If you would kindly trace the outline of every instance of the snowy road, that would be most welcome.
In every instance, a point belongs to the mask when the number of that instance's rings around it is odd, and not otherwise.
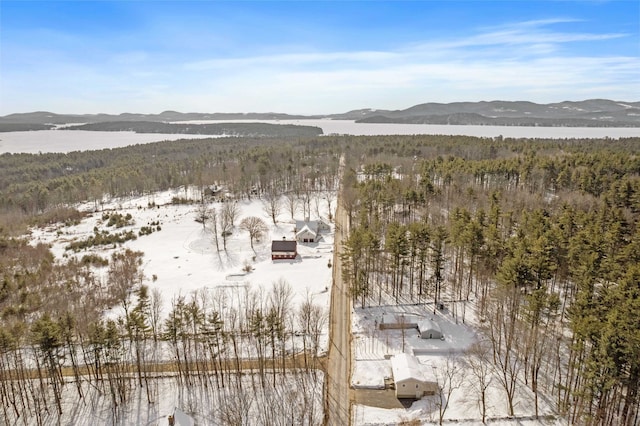
[[[339,196],[335,216],[336,224],[333,275],[333,287],[331,297],[330,326],[330,336],[326,382],[325,424],[330,426],[339,425],[349,425],[351,421],[350,411],[351,405],[351,393],[349,387],[351,367],[351,348],[350,319],[351,309],[348,288],[347,284],[343,282],[341,272],[342,266],[340,258],[342,247],[343,238],[348,235],[348,219]],[[342,157],[340,165],[342,170],[344,167],[344,157]]]

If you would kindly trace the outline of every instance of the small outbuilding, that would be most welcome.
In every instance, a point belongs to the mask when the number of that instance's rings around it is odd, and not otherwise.
[[[417,322],[419,319],[418,317],[412,314],[396,313],[386,313],[382,315],[379,325],[379,330],[394,329],[413,329],[417,328]]]
[[[430,319],[423,319],[417,323],[417,326],[420,338],[425,339],[442,339],[443,335],[439,324],[434,321]]]
[[[432,367],[421,364],[415,356],[403,353],[391,356],[391,364],[396,394],[396,398],[410,398],[417,399],[421,398],[425,395],[435,395],[439,390],[437,382],[433,374]]]
[[[273,240],[271,248],[271,254],[272,260],[289,259],[295,259],[297,256],[297,241],[285,240]]]

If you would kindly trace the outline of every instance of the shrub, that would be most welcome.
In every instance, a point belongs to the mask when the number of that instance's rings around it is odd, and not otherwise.
[[[107,222],[108,227],[114,226],[117,228],[121,228],[125,226],[133,225],[132,215],[128,212],[125,217],[119,213],[114,213],[110,215],[108,214],[103,214],[102,219]]]
[[[107,261],[109,260],[101,257],[101,256],[94,254],[87,254],[89,255],[84,255],[81,259],[81,263],[86,264],[84,265],[89,264],[95,266],[101,267],[108,266],[109,261]]]
[[[137,236],[131,231],[122,232],[122,233],[111,234],[107,231],[98,232],[96,231],[94,235],[85,240],[71,242],[66,248],[66,250],[72,250],[75,252],[94,246],[113,244],[114,246],[119,243],[123,243],[127,241],[137,239]]]

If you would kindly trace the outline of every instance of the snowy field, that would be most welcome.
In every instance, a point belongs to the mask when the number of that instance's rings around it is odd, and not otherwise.
[[[258,199],[237,201],[239,213],[233,233],[227,238],[227,251],[223,250],[221,237],[219,242],[220,252],[216,248],[211,230],[196,221],[198,204],[180,205],[170,204],[173,197],[199,199],[199,191],[183,188],[152,195],[107,201],[95,211],[93,202],[80,206],[80,210],[90,212],[80,224],[69,226],[58,225],[31,230],[32,243],[49,243],[56,258],[94,254],[109,258],[114,251],[127,249],[144,252],[143,263],[144,282],[151,289],[158,288],[162,294],[164,316],[170,311],[172,300],[180,296],[190,297],[195,291],[225,289],[241,297],[245,290],[269,292],[275,282],[284,280],[292,287],[292,307],[296,308],[309,297],[316,304],[325,308],[328,315],[333,270],[328,266],[333,260],[333,225],[329,220],[328,202],[321,193],[311,200],[311,220],[323,218],[331,229],[320,233],[322,239],[318,243],[298,244],[298,257],[294,260],[271,260],[271,240],[294,239],[295,224],[288,211],[282,211],[275,226]],[[161,230],[118,245],[93,247],[75,253],[66,249],[71,242],[85,240],[94,234],[94,228],[114,233],[132,230],[137,235],[139,228],[158,222]],[[241,220],[249,215],[261,218],[268,227],[267,233],[251,249],[249,234],[237,227]],[[103,213],[131,214],[134,224],[118,229],[108,228],[102,219]],[[327,332],[326,327],[320,342],[326,344]],[[208,205],[219,209],[221,204],[214,202]],[[330,195],[332,202],[331,207],[335,208],[335,195]],[[103,278],[106,279],[106,268],[102,268]],[[301,212],[295,219],[302,220]]]
[[[483,137],[546,138],[619,138],[640,136],[640,128],[606,128],[483,126],[408,124],[380,123],[357,123],[352,120],[238,120],[234,122],[262,122],[276,124],[310,125],[322,128],[324,134],[353,135],[371,136],[376,135],[461,135]],[[220,136],[165,134],[139,134],[131,132],[109,132],[66,130],[45,130],[41,131],[11,132],[0,133],[0,154],[8,153],[68,152],[122,147],[130,145],[169,140],[207,138]],[[202,121],[184,122],[197,124],[230,122],[226,121]]]
[[[311,220],[322,219],[328,226],[317,243],[298,243],[298,257],[293,260],[271,260],[271,240],[294,239],[296,222],[292,220],[290,211],[283,209],[275,224],[259,199],[231,201],[237,203],[236,225],[227,241],[226,251],[220,238],[220,251],[216,248],[210,224],[206,229],[196,220],[200,204],[172,204],[173,199],[200,200],[200,191],[195,188],[181,188],[151,195],[84,204],[76,207],[88,214],[80,223],[70,226],[59,224],[31,230],[31,243],[48,243],[57,260],[93,254],[108,258],[114,253],[128,249],[142,252],[143,283],[151,289],[158,289],[162,296],[162,317],[168,316],[174,300],[181,296],[200,298],[220,290],[226,295],[232,295],[223,302],[231,305],[243,303],[243,296],[250,292],[266,299],[275,282],[287,281],[292,291],[289,309],[294,310],[309,299],[328,316],[332,274],[334,225],[328,218],[334,216],[335,194],[324,192],[314,193],[308,204],[307,213]],[[149,386],[139,386],[132,372],[126,404],[112,402],[107,381],[81,380],[83,397],[79,397],[73,378],[67,377],[62,396],[61,416],[53,409],[44,413],[44,424],[90,425],[95,424],[140,425],[166,425],[168,416],[176,407],[193,417],[197,424],[256,425],[290,424],[295,425],[321,425],[323,417],[323,372],[316,370],[305,371],[288,369],[287,374],[271,381],[269,372],[266,386],[261,386],[257,370],[244,370],[241,377],[242,386],[234,389],[235,379],[221,389],[211,376],[202,375],[185,384],[185,378],[174,374],[163,374],[149,378]],[[68,248],[69,244],[86,240],[98,231],[108,231],[112,234],[130,231],[138,235],[141,227],[161,227],[156,231],[116,245],[90,247],[76,252]],[[267,226],[267,232],[251,246],[248,232],[241,229],[239,223],[248,216],[260,217]],[[144,348],[149,359],[160,361],[173,359],[171,349],[161,341],[157,349]],[[132,218],[121,228],[109,227],[106,218],[115,213]],[[319,352],[326,352],[328,343],[328,321],[324,321],[319,338]],[[247,343],[239,351],[240,357],[255,359],[255,347]],[[98,267],[95,271],[100,280],[107,280],[108,267]],[[115,307],[105,315],[113,317],[124,314],[121,307]],[[207,207],[220,209],[222,202],[212,200]],[[36,424],[36,418],[28,418],[24,424]],[[293,216],[299,220],[303,218],[301,210]],[[295,343],[295,351],[300,352],[302,344]],[[26,364],[32,362],[26,354]],[[52,395],[45,400],[54,401]]]

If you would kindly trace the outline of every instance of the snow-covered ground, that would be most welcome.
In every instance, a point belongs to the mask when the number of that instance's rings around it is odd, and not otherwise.
[[[188,416],[198,425],[270,425],[284,418],[295,419],[291,425],[321,425],[323,416],[323,388],[324,374],[320,371],[313,372],[291,371],[285,376],[278,374],[275,385],[269,383],[263,387],[251,380],[250,375],[243,375],[239,383],[235,377],[224,387],[219,387],[211,376],[206,382],[194,379],[189,385],[174,375],[167,374],[148,379],[148,388],[135,385],[136,379],[132,378],[132,385],[128,392],[129,398],[126,404],[113,404],[108,385],[101,387],[83,380],[81,387],[83,397],[79,398],[76,384],[71,382],[64,386],[61,396],[62,415],[58,415],[54,408],[40,412],[42,424],[49,425],[53,424],[75,426],[106,425],[140,426],[145,425],[168,426],[168,417],[178,411]],[[10,410],[9,417],[0,424],[37,424],[34,414],[30,419],[15,418]],[[291,390],[303,387],[307,392],[297,392]]]
[[[282,210],[275,226],[258,199],[237,201],[239,212],[235,228],[227,240],[227,251],[223,250],[223,241],[219,240],[220,252],[216,249],[211,228],[203,229],[202,224],[195,221],[198,204],[180,205],[171,204],[172,197],[199,199],[198,190],[182,188],[151,195],[106,201],[96,212],[94,203],[83,204],[80,209],[91,213],[79,224],[71,226],[58,225],[32,230],[31,243],[49,243],[56,258],[61,259],[65,256],[81,256],[92,253],[108,259],[113,251],[127,249],[144,252],[143,263],[144,282],[152,289],[157,288],[162,292],[164,316],[169,312],[172,300],[179,296],[188,296],[198,290],[223,288],[234,290],[248,289],[258,291],[262,288],[266,295],[276,281],[285,280],[292,288],[292,307],[297,307],[309,297],[328,312],[332,279],[332,271],[329,265],[333,260],[333,225],[329,220],[328,202],[320,193],[311,202],[311,220],[319,219],[318,212],[331,229],[320,233],[322,238],[318,243],[298,244],[298,257],[294,260],[271,260],[271,240],[294,239],[294,224],[288,211]],[[161,230],[124,243],[115,248],[111,245],[90,248],[76,253],[66,249],[70,242],[84,240],[93,235],[95,227],[113,233],[133,230],[136,235],[140,228],[158,222]],[[261,218],[270,230],[258,242],[254,242],[255,253],[251,248],[249,234],[237,226],[247,215]],[[105,213],[131,214],[134,224],[119,229],[107,228],[101,217]],[[209,207],[220,209],[221,203],[212,202]],[[326,342],[326,326],[321,342]],[[298,212],[295,219],[302,219],[302,213]],[[332,197],[331,209],[335,208],[335,201]],[[253,270],[246,273],[247,265]],[[106,277],[106,267],[102,272]]]
[[[271,260],[271,240],[294,239],[295,222],[284,208],[274,224],[259,199],[237,201],[238,213],[233,232],[228,238],[226,252],[220,239],[220,252],[216,248],[212,231],[196,221],[198,204],[171,204],[173,198],[200,199],[200,192],[194,188],[182,188],[146,196],[109,200],[99,204],[87,203],[76,207],[88,214],[79,224],[68,226],[59,224],[31,230],[31,243],[49,243],[55,257],[62,262],[66,257],[93,254],[108,258],[116,251],[127,249],[143,252],[143,280],[151,289],[158,288],[162,295],[164,316],[168,314],[173,299],[205,290],[224,289],[227,294],[238,294],[238,302],[246,289],[267,294],[275,282],[285,280],[292,288],[291,308],[296,310],[303,301],[310,299],[328,314],[332,274],[334,225],[327,219],[336,213],[329,210],[328,196],[331,201],[331,209],[335,209],[335,194],[319,193],[309,202],[309,219],[322,219],[330,228],[320,233],[321,241],[310,244],[298,244],[298,257],[294,260]],[[279,387],[268,385],[269,391],[251,390],[258,375],[242,374],[246,387],[241,391],[209,385],[180,383],[179,377],[168,375],[151,379],[149,387],[154,402],[148,404],[145,387],[133,385],[129,401],[115,409],[107,391],[95,389],[92,383],[82,381],[85,397],[79,398],[72,383],[64,387],[62,402],[63,415],[59,417],[53,411],[46,415],[45,424],[87,425],[91,424],[164,425],[175,406],[193,416],[198,424],[223,424],[215,420],[225,418],[224,424],[237,424],[227,419],[234,413],[242,416],[241,424],[272,424],[283,417],[296,419],[292,424],[321,424],[323,416],[323,372],[313,371],[291,374],[277,380]],[[141,227],[152,225],[160,230],[117,245],[93,247],[76,252],[66,248],[72,242],[85,240],[98,231],[108,230],[111,234],[132,231],[137,235]],[[269,229],[251,249],[249,235],[237,225],[247,216],[260,217]],[[131,223],[121,228],[108,227],[102,215],[116,213],[124,216],[131,215]],[[328,322],[325,322],[319,341],[320,351],[326,351],[328,339]],[[241,349],[241,356],[253,357],[251,344]],[[160,359],[171,359],[170,351],[160,346]],[[95,271],[102,279],[107,280],[107,268],[103,267]],[[207,207],[220,209],[221,203],[212,201]],[[121,315],[119,306],[107,315]],[[297,211],[294,219],[303,219],[303,212]]]
[[[270,255],[271,240],[293,239],[295,222],[288,211],[282,210],[274,226],[259,200],[239,200],[238,204],[240,213],[226,250],[216,250],[211,231],[195,221],[198,204],[176,205],[170,203],[173,197],[199,199],[196,189],[182,188],[146,196],[106,201],[96,211],[93,202],[79,207],[89,215],[79,224],[71,226],[58,225],[32,231],[32,241],[49,243],[56,258],[94,253],[107,258],[116,248],[110,247],[95,247],[75,254],[65,247],[72,241],[83,240],[92,235],[95,227],[116,232],[139,229],[152,223],[160,224],[161,230],[122,244],[117,250],[127,248],[143,252],[143,270],[146,284],[162,292],[164,315],[168,313],[173,298],[203,289],[225,289],[232,292],[246,288],[268,292],[275,281],[286,280],[293,290],[292,305],[298,306],[309,296],[328,311],[330,298],[332,271],[328,265],[333,259],[333,224],[328,221],[329,209],[327,202],[320,193],[316,202],[311,201],[311,219],[323,218],[331,226],[318,243],[298,245],[299,257],[295,260],[272,261]],[[447,308],[434,312],[432,303],[416,305],[386,301],[382,307],[354,308],[352,318],[354,360],[350,385],[356,389],[384,389],[385,378],[392,377],[389,356],[402,352],[413,353],[426,368],[442,371],[450,359],[455,359],[461,384],[451,392],[444,420],[466,425],[480,424],[481,417],[473,372],[467,361],[465,351],[481,337],[470,324],[476,324],[473,302],[467,308],[466,324],[457,321]],[[521,383],[515,397],[514,418],[508,418],[506,396],[494,371],[487,392],[487,414],[491,424],[504,425],[564,424],[543,397],[540,398],[540,419],[534,419],[534,398],[527,385]],[[408,408],[383,409],[360,403],[353,407],[353,421],[355,425],[388,425],[414,419],[424,423],[438,421],[438,396],[421,398]],[[426,318],[438,323],[444,339],[420,339],[416,330],[379,329],[383,317],[400,314],[417,319]],[[237,225],[246,216],[259,216],[269,227],[268,233],[255,244],[255,253],[250,247],[248,233],[239,229]],[[107,228],[102,219],[103,212],[131,214],[134,224],[117,230]],[[146,414],[145,421],[165,415],[171,407],[162,405]],[[320,347],[326,349],[328,331],[325,325]],[[166,395],[184,392],[170,384],[171,391],[157,391]],[[302,214],[298,211],[295,219],[302,219]],[[220,203],[211,203],[211,207],[220,207]],[[245,271],[247,264],[251,267],[250,273]],[[332,198],[332,209],[336,201]]]
[[[408,304],[395,306],[389,303],[381,307],[354,308],[352,319],[354,362],[351,381],[351,386],[355,389],[385,389],[385,378],[392,378],[390,356],[402,352],[416,355],[425,370],[434,371],[441,380],[447,367],[453,362],[457,371],[454,379],[460,382],[452,392],[443,418],[445,422],[466,425],[482,424],[477,383],[473,370],[469,364],[466,352],[475,342],[482,338],[470,324],[476,324],[472,302],[464,302],[468,304],[466,325],[456,321],[448,309],[433,311],[433,303],[420,305]],[[539,400],[539,418],[535,419],[534,396],[527,384],[520,383],[514,399],[514,417],[508,417],[507,399],[495,370],[489,374],[490,383],[486,392],[488,423],[498,425],[565,425],[564,421],[558,418],[551,405],[541,396]],[[353,407],[353,425],[394,425],[404,421],[417,420],[424,424],[437,423],[439,419],[439,396],[426,396],[414,402],[409,408],[380,408],[361,403]],[[417,329],[390,329],[380,330],[379,325],[383,317],[388,318],[397,315],[404,315],[407,322],[427,318],[439,325],[444,339],[420,339]],[[388,398],[395,398],[394,390],[387,390]]]

